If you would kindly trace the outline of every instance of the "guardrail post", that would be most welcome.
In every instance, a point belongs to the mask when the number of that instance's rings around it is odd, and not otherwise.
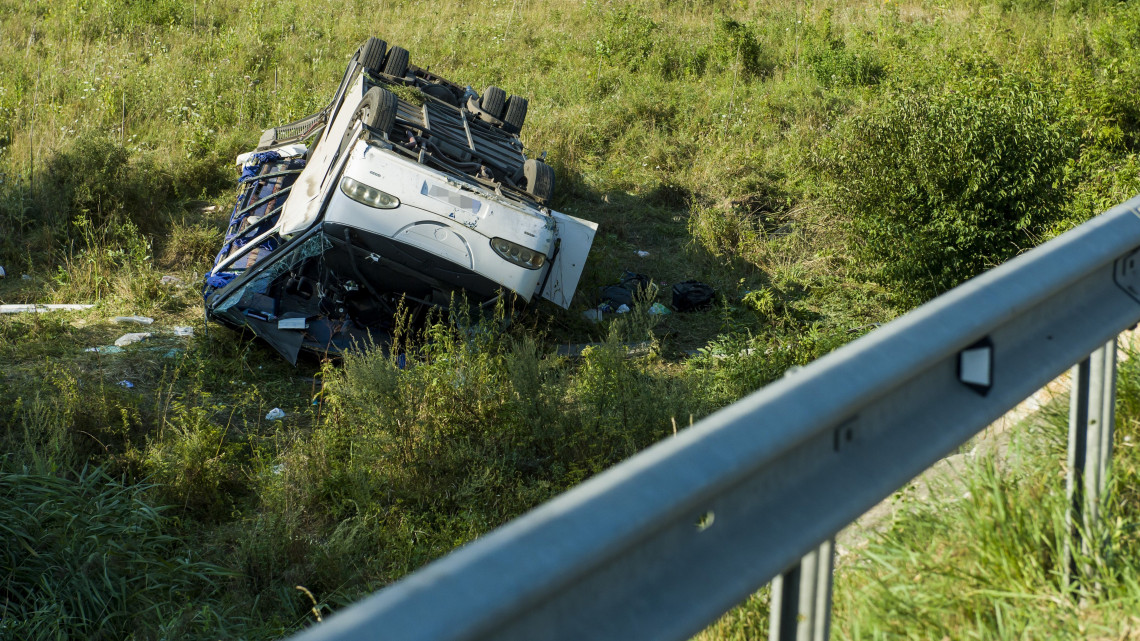
[[[769,641],[826,641],[829,637],[832,589],[832,576],[834,553],[834,539],[830,539],[803,557],[799,564],[772,580],[771,589]]]
[[[1088,538],[1095,529],[1107,483],[1107,475],[1113,444],[1117,341],[1115,337],[1072,368],[1067,484],[1069,502],[1066,523],[1070,531],[1070,539],[1065,543],[1065,584],[1073,584],[1081,574],[1076,562],[1074,551],[1079,548],[1083,556],[1087,557],[1095,552]]]

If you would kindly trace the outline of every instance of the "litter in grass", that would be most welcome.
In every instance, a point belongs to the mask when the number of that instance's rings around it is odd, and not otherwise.
[[[143,332],[139,333],[129,333],[117,338],[114,344],[121,348],[151,338],[152,334],[148,332]]]
[[[131,389],[134,388],[134,384],[128,380],[124,380],[119,381],[118,385],[127,389]]]
[[[644,258],[650,256],[650,252],[642,250],[639,250],[636,252],[638,256]]]
[[[580,344],[568,344],[558,345],[556,349],[557,355],[570,358],[581,358],[587,349],[604,347],[606,343],[582,343]],[[649,354],[652,346],[651,342],[647,341],[621,343],[626,350],[626,357],[637,357]]]
[[[599,308],[593,308],[585,311],[582,315],[583,318],[591,322],[597,323],[603,320],[604,312]]]
[[[179,356],[183,351],[179,349],[175,348],[171,349],[164,354],[164,358],[175,358]]]
[[[659,302],[655,302],[650,306],[649,310],[649,314],[654,315],[667,315],[671,313],[669,309],[665,306]]]
[[[160,282],[162,285],[177,286],[182,286],[183,282],[179,277],[171,275],[165,275],[161,277]]]
[[[623,305],[632,307],[638,298],[650,298],[654,292],[652,279],[648,276],[626,270],[622,275],[618,284],[601,287],[599,291],[599,298],[603,303],[603,305],[607,304],[615,310]],[[604,312],[613,310],[599,306]]]
[[[266,416],[266,420],[273,421],[282,420],[286,415],[284,411],[279,408],[273,408],[268,412]]]
[[[631,309],[627,304],[622,304],[616,309],[616,313],[621,314],[627,313],[631,311]]]
[[[111,322],[118,324],[125,323],[133,323],[143,325],[150,325],[155,321],[152,318],[143,316],[134,315],[132,316],[117,316],[111,319]]]
[[[110,346],[104,346],[90,347],[83,350],[86,352],[92,352],[102,354],[111,354],[120,353],[124,351],[121,347],[112,345]]]
[[[21,277],[22,280],[28,281],[32,280],[32,277],[28,274],[22,274]]]
[[[0,278],[2,278],[6,277],[6,273],[5,269],[1,266],[0,267]]]
[[[189,326],[176,326],[172,329],[175,336],[184,337],[189,337],[193,336],[194,332],[193,327]]]
[[[715,294],[715,290],[709,285],[696,281],[691,280],[674,284],[672,291],[672,306],[679,312],[693,311],[707,308],[712,305]]]
[[[0,314],[29,313],[42,313],[52,311],[77,311],[93,308],[94,304],[6,304],[0,306]]]

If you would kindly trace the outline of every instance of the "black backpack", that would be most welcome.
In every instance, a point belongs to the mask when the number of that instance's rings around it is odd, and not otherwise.
[[[697,281],[684,281],[673,285],[672,292],[672,307],[679,312],[692,311],[706,308],[711,306],[715,296],[715,292],[711,286]]]

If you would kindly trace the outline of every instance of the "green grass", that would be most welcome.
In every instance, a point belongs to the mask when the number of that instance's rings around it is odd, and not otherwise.
[[[1062,399],[1016,435],[1005,457],[998,457],[992,449],[966,464],[962,483],[935,493],[930,501],[919,504],[903,498],[904,507],[887,533],[873,543],[843,571],[837,585],[837,630],[839,638],[970,638],[983,639],[1079,637],[1084,638],[1128,638],[1135,633],[1135,613],[1140,604],[1140,545],[1135,528],[1140,508],[1135,490],[1140,457],[1135,450],[1140,369],[1134,355],[1120,366],[1118,414],[1113,467],[1106,517],[1088,539],[1101,542],[1087,559],[1078,555],[1078,564],[1088,568],[1076,586],[1064,581],[1065,514],[1064,471],[1067,441],[1067,399]]]
[[[158,614],[136,636],[273,637],[313,619],[307,587],[325,612],[392,581],[638,450],[908,309],[911,305],[1002,257],[1031,247],[1140,191],[1140,113],[1131,98],[1140,90],[1140,12],[1109,0],[902,2],[631,2],[340,3],[335,10],[294,0],[0,1],[0,266],[0,302],[94,302],[86,312],[0,317],[0,469],[18,493],[42,486],[63,496],[96,497],[93,474],[117,479],[110,489],[162,515],[141,524],[110,510],[90,522],[134,524],[160,541],[137,554],[158,585],[192,585],[190,602],[148,601]],[[413,62],[478,89],[490,83],[531,99],[523,140],[535,152],[546,150],[558,176],[556,208],[601,224],[575,305],[566,313],[543,304],[478,330],[442,321],[407,330],[404,370],[379,353],[289,367],[268,348],[222,327],[202,325],[197,286],[217,247],[234,189],[233,157],[254,145],[262,129],[310,114],[324,106],[353,50],[371,34],[410,49]],[[894,568],[913,579],[901,549],[937,532],[934,517],[899,530],[895,546],[874,553],[890,562],[839,591],[836,630],[849,637],[942,635],[942,627],[891,628],[900,611],[955,623],[948,636],[997,633],[993,603],[1001,603],[1003,629],[1050,633],[1012,604],[985,591],[1049,595],[1049,499],[1021,506],[1047,483],[1026,478],[984,477],[973,496],[1003,491],[1026,542],[975,561],[979,574],[1025,553],[1033,563],[957,592],[948,578],[919,592],[869,579]],[[970,167],[1040,157],[1015,134],[1026,121],[1071,132],[1049,155],[1048,201],[1029,220],[1007,205],[1001,182],[982,184],[977,198],[942,193]],[[613,283],[628,269],[653,276],[666,303],[669,283],[698,278],[721,294],[708,312],[651,317],[640,312],[596,325],[581,319],[599,286]],[[756,638],[766,627],[763,596],[707,631],[709,638]],[[134,329],[107,320],[132,313],[154,317],[153,338],[113,354],[86,352]],[[937,239],[918,269],[891,253],[893,239]],[[973,104],[989,116],[969,154],[954,155]],[[87,635],[92,615],[26,631],[29,636]],[[933,210],[950,235],[921,234],[925,219],[888,216],[890,209]],[[1060,621],[1122,626],[1107,606]],[[1007,103],[970,78],[1019,80]],[[1028,96],[1048,106],[1026,120],[1001,110]],[[555,357],[557,343],[600,343],[579,360]],[[1036,192],[1036,174],[1010,172],[1009,193]],[[1003,503],[979,499],[968,518],[991,520]],[[960,238],[982,240],[958,259],[938,249]],[[880,181],[873,172],[881,164],[905,168],[908,180]],[[938,274],[924,290],[891,274]],[[182,570],[144,564],[158,557],[192,559]],[[868,123],[886,123],[889,148],[868,135]],[[76,592],[87,608],[121,597]],[[1136,510],[1125,500],[1118,510],[1126,534]],[[956,521],[945,526],[956,536],[983,536]],[[622,342],[645,342],[650,349],[630,357]],[[45,558],[70,551],[28,543]],[[905,601],[941,589],[943,602]],[[174,326],[194,326],[191,339],[173,336]],[[282,422],[264,418],[276,406],[288,413]],[[27,527],[1,510],[4,527]],[[53,593],[21,587],[36,600]]]

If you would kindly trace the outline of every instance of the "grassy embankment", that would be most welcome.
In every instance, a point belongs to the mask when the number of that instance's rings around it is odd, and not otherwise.
[[[471,5],[197,1],[0,3],[0,263],[10,274],[0,284],[2,302],[95,302],[92,313],[0,318],[0,401],[5,542],[4,633],[15,637],[123,635],[272,637],[312,619],[305,585],[326,610],[383,585],[681,427],[944,289],[1138,192],[1140,11],[1126,2],[826,3],[496,2]],[[218,327],[202,331],[195,284],[216,249],[232,185],[232,157],[253,144],[262,128],[306,115],[323,106],[353,49],[372,33],[412,50],[413,61],[478,88],[493,83],[532,99],[523,141],[548,152],[558,174],[557,208],[602,224],[576,307],[566,314],[540,306],[509,328],[467,340],[442,323],[421,332],[416,366],[402,371],[378,354],[290,369],[269,350]],[[1079,608],[1058,594],[1051,537],[1035,509],[1056,516],[1050,501],[1011,502],[1047,487],[1041,465],[973,489],[971,502],[904,522],[863,562],[840,572],[836,629],[846,635],[1017,634],[1049,617],[1119,628],[1127,623],[1109,607]],[[615,281],[626,268],[668,283],[695,277],[715,285],[722,297],[711,312],[658,318],[637,314],[593,326],[579,317],[597,286]],[[153,315],[155,337],[116,355],[84,352],[128,330],[106,320],[121,313]],[[707,632],[714,638],[755,638],[765,626],[762,594]],[[1121,491],[1115,550],[1130,550],[1131,495]],[[552,357],[555,342],[606,342],[577,362]],[[618,341],[652,339],[650,354],[628,359]],[[1132,598],[1126,583],[1105,580],[1107,598]],[[919,558],[913,547],[931,540],[946,554]],[[197,326],[189,341],[168,334],[174,325]],[[984,553],[970,557],[957,540],[965,535]],[[272,406],[288,411],[283,423],[263,419]],[[964,591],[951,569],[979,582]],[[186,287],[161,284],[167,274],[180,276]],[[1120,554],[1104,568],[1131,568]]]

